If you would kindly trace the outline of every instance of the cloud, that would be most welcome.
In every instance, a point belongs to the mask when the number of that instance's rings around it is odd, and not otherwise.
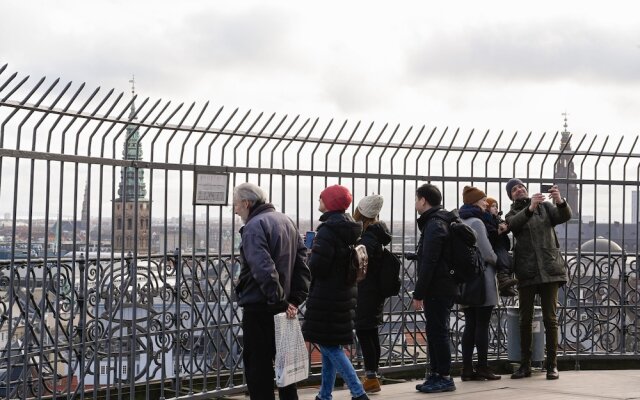
[[[194,61],[219,69],[234,68],[252,69],[256,70],[278,66],[286,54],[288,31],[286,21],[286,12],[263,6],[258,6],[251,10],[222,14],[213,10],[190,14],[184,18],[179,29],[181,35],[180,44],[184,47],[176,49],[183,55],[192,54]]]
[[[438,125],[536,129],[558,126],[558,114],[568,108],[575,128],[601,130],[613,123],[622,126],[637,126],[637,95],[640,73],[640,29],[632,11],[587,1],[576,4],[542,1],[524,8],[510,1],[427,4],[417,0],[391,5],[382,2],[299,4],[276,0],[272,2],[246,1],[220,5],[206,1],[191,1],[180,5],[166,0],[130,2],[119,0],[96,3],[68,0],[52,3],[42,0],[4,3],[0,23],[0,36],[11,39],[0,41],[0,63],[9,62],[9,71],[34,76],[62,77],[62,81],[87,82],[87,92],[97,86],[128,94],[130,75],[135,73],[139,95],[152,99],[171,99],[173,104],[212,101],[211,110],[224,104],[227,110],[236,108],[327,117]]]
[[[135,4],[124,8],[125,3],[111,2],[98,9],[80,5],[76,8],[64,7],[60,9],[46,7],[42,14],[36,13],[32,19],[16,18],[0,25],[0,33],[3,37],[14,36],[13,40],[3,40],[0,44],[0,53],[11,66],[20,70],[56,77],[62,74],[76,81],[86,81],[102,85],[126,86],[126,82],[134,72],[150,88],[163,86],[165,95],[181,86],[198,85],[212,76],[226,77],[229,73],[259,76],[267,71],[281,69],[283,65],[291,65],[294,58],[287,54],[288,25],[286,9],[258,5],[251,7],[219,10],[207,4],[187,5],[178,11],[167,5],[150,8]],[[26,5],[15,5],[7,11],[12,14],[23,16],[30,11]],[[17,38],[14,32],[22,32]],[[29,23],[21,26],[19,21]]]
[[[445,79],[456,80],[462,79],[498,81],[502,82],[579,80],[618,83],[640,83],[640,55],[634,45],[640,35],[640,29],[622,31],[574,20],[559,20],[539,21],[524,26],[503,23],[436,32],[418,41],[407,57],[409,73],[415,78],[429,80]]]

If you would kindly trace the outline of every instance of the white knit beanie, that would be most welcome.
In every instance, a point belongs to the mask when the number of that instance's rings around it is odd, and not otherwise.
[[[379,214],[383,204],[384,199],[382,195],[372,194],[361,199],[357,207],[359,211],[364,217],[371,218],[375,218]]]

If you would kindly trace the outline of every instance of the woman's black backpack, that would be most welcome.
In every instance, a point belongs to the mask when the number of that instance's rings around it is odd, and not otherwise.
[[[400,259],[389,250],[383,246],[380,262],[379,285],[379,290],[382,297],[387,298],[392,296],[396,296],[399,294],[401,287],[400,271],[401,263]]]

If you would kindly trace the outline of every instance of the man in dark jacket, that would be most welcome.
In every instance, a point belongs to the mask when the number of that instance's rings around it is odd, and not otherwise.
[[[275,332],[273,315],[283,312],[290,318],[296,318],[299,305],[304,302],[308,294],[310,281],[310,271],[305,263],[306,251],[301,237],[295,225],[286,215],[275,211],[274,206],[266,202],[266,197],[262,188],[250,183],[244,183],[234,188],[233,204],[235,213],[240,216],[245,224],[240,230],[242,241],[240,252],[242,266],[236,290],[239,305],[243,308],[243,354],[244,370],[248,388],[251,399],[275,399],[273,387],[274,383]],[[296,384],[278,388],[280,399],[298,399]]]
[[[416,190],[415,208],[420,216],[417,221],[421,234],[417,254],[417,280],[413,295],[413,306],[418,311],[424,310],[426,323],[426,330],[430,363],[430,373],[425,382],[416,386],[417,390],[427,393],[454,391],[456,387],[450,374],[451,362],[451,355],[449,333],[449,318],[454,299],[458,294],[458,287],[448,273],[446,252],[448,248],[447,239],[449,232],[449,224],[457,218],[455,214],[444,210],[441,206],[442,196],[440,190],[432,184],[424,184]]]
[[[567,282],[567,269],[561,254],[554,227],[569,220],[571,216],[571,209],[556,186],[551,187],[548,196],[554,203],[545,202],[545,194],[538,193],[529,198],[527,189],[520,179],[511,179],[506,186],[507,195],[513,200],[510,211],[505,218],[515,238],[515,243],[513,251],[515,275],[518,281],[520,325],[521,366],[510,378],[517,379],[531,377],[531,364],[532,324],[535,294],[540,295],[545,330],[547,379],[559,379],[556,358],[558,342],[558,326],[556,312],[559,287]]]

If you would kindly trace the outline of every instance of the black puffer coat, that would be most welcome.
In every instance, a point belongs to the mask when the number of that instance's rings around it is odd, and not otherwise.
[[[369,263],[366,278],[358,284],[358,293],[355,324],[356,329],[366,329],[375,328],[382,324],[384,297],[380,296],[379,283],[381,266],[382,248],[391,242],[391,235],[385,223],[380,221],[368,225],[359,242],[365,246],[367,251]]]
[[[323,214],[320,218],[321,223],[318,227],[312,248],[309,263],[312,277],[310,290],[306,305],[306,309],[302,330],[306,341],[322,345],[330,346],[351,344],[353,340],[353,321],[355,314],[357,291],[355,283],[349,286],[346,282],[346,274],[350,261],[350,253],[349,246],[355,244],[362,232],[362,225],[354,221],[350,215],[343,212],[330,211]]]

